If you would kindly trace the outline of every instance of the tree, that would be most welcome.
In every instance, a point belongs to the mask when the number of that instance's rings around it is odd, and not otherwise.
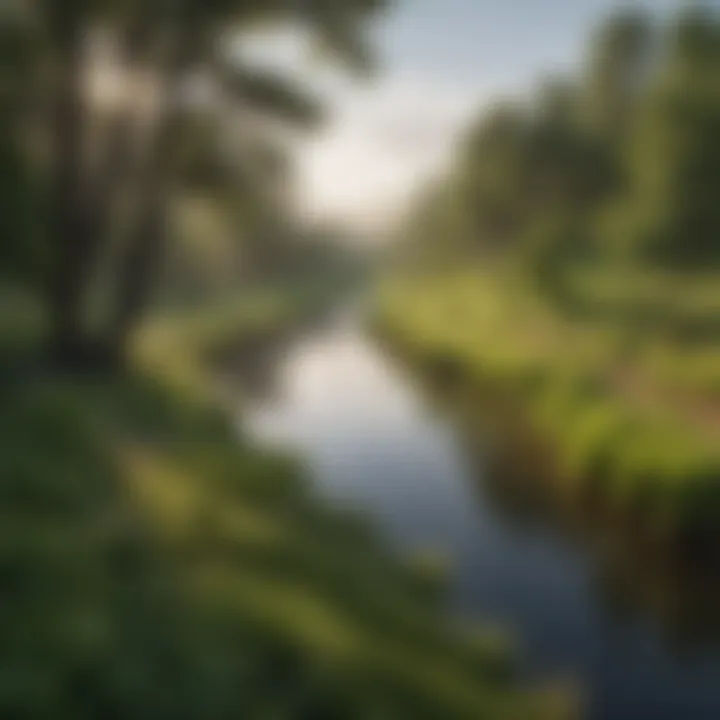
[[[532,255],[537,249],[537,237],[548,237],[547,227],[578,225],[596,206],[611,184],[611,169],[600,144],[581,124],[577,88],[570,82],[552,79],[544,83],[536,99],[524,106],[501,105],[494,108],[480,119],[461,148],[458,164],[443,192],[445,217],[453,217],[452,227],[446,222],[445,230],[451,234],[465,236],[465,247],[481,249],[485,253],[506,255],[515,253]]]
[[[433,189],[432,201],[419,207],[414,220],[428,243],[466,253],[469,248],[543,267],[545,273],[575,257],[612,258],[620,250],[643,261],[690,265],[720,262],[720,211],[716,200],[720,181],[720,22],[716,11],[688,10],[666,26],[663,35],[643,13],[624,12],[611,17],[596,34],[585,70],[577,79],[547,81],[536,95],[523,103],[495,106],[477,121],[463,144],[449,177]]]
[[[717,199],[720,188],[720,78],[720,22],[716,14],[691,11],[680,16],[670,29],[662,62],[648,97],[643,104],[627,155],[628,190],[611,214],[611,230],[628,253],[657,263],[695,267],[720,261],[720,210]]]
[[[31,130],[25,123],[29,102],[26,80],[37,72],[34,43],[21,21],[21,15],[9,2],[0,13],[0,275],[2,280],[20,284],[37,281],[46,259],[40,239],[40,227],[38,221],[38,209],[44,199],[29,158],[22,152],[21,139],[29,140]]]
[[[152,293],[168,238],[168,212],[182,182],[183,147],[191,121],[201,112],[226,112],[231,102],[295,122],[308,123],[318,119],[318,104],[286,78],[257,68],[240,65],[222,37],[241,42],[242,32],[263,22],[307,29],[326,45],[357,65],[368,62],[367,35],[369,19],[384,5],[380,0],[36,0],[14,5],[13,20],[32,41],[39,73],[25,79],[33,101],[26,112],[48,151],[37,161],[48,196],[47,210],[36,208],[43,219],[50,268],[45,293],[51,317],[53,355],[63,364],[73,365],[103,357],[119,361]],[[91,337],[87,321],[87,301],[99,260],[111,248],[120,247],[114,272],[111,308],[98,337]],[[99,52],[112,57],[111,73],[100,79],[102,85],[117,87],[121,96],[98,101],[90,91]],[[191,101],[191,87],[212,89],[214,100],[201,103]]]
[[[178,172],[180,188],[174,195],[171,206],[169,235],[174,239],[165,252],[161,282],[155,282],[154,294],[170,301],[207,300],[208,296],[229,291],[239,283],[252,279],[267,262],[276,262],[284,249],[278,240],[284,234],[279,230],[297,222],[291,201],[290,190],[294,184],[290,151],[276,135],[240,114],[233,113],[230,117],[199,118],[187,125]],[[103,276],[97,278],[98,290],[94,295],[102,298]]]
[[[454,213],[463,213],[468,219],[466,230],[473,245],[489,248],[506,246],[517,237],[523,214],[524,194],[524,162],[528,131],[527,117],[523,110],[507,103],[494,108],[472,129],[461,150],[459,167],[453,179]]]
[[[601,26],[592,43],[583,85],[584,95],[585,121],[591,132],[611,145],[616,144],[632,123],[635,111],[652,70],[653,48],[653,29],[649,18],[641,11],[627,10],[613,15]]]

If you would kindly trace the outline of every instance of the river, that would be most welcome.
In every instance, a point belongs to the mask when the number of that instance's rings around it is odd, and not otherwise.
[[[720,610],[715,601],[681,575],[631,563],[632,548],[620,548],[608,562],[591,544],[560,530],[534,514],[514,511],[512,502],[501,502],[483,460],[481,436],[469,443],[452,411],[438,409],[413,374],[389,357],[365,332],[354,315],[342,313],[322,324],[242,354],[232,362],[231,389],[238,395],[238,416],[244,432],[267,444],[289,448],[303,459],[319,491],[337,505],[349,506],[369,516],[398,553],[439,552],[449,560],[448,612],[505,627],[517,638],[523,673],[530,677],[568,680],[582,687],[589,718],[600,720],[718,720],[720,716],[720,638],[706,624],[707,617],[716,620]]]

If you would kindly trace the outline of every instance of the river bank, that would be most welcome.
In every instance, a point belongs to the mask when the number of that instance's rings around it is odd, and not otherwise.
[[[253,320],[197,321],[199,331],[159,324],[143,338],[133,370],[115,379],[3,376],[0,420],[3,533],[0,566],[8,592],[3,599],[2,714],[27,717],[129,717],[181,718],[278,715],[295,718],[365,718],[374,713],[396,718],[506,718],[553,717],[553,703],[521,688],[514,676],[512,652],[494,634],[454,628],[447,622],[437,599],[437,586],[425,573],[397,559],[359,518],[331,509],[311,492],[301,468],[292,458],[260,450],[245,438],[203,385],[203,350],[250,327],[255,336],[289,324],[301,306],[295,301],[252,313]]]
[[[613,516],[598,512],[597,504],[583,511],[570,503],[555,503],[533,477],[500,473],[492,454],[493,409],[461,382],[454,385],[420,370],[367,330],[357,313],[346,313],[254,348],[255,361],[230,361],[222,380],[229,406],[235,406],[243,433],[265,446],[288,449],[301,460],[313,490],[337,508],[361,513],[399,556],[422,556],[441,561],[446,589],[440,598],[450,619],[495,624],[517,639],[519,672],[531,682],[557,681],[579,699],[587,720],[675,720],[679,717],[714,718],[720,711],[720,629],[716,611],[720,590],[719,578],[674,549],[649,546],[631,527],[622,528]]]
[[[704,544],[717,542],[717,522],[720,517],[720,430],[700,408],[706,406],[691,393],[678,396],[678,384],[654,380],[651,370],[663,365],[675,369],[668,377],[694,377],[691,367],[708,355],[702,347],[683,356],[647,352],[663,339],[651,330],[617,324],[566,320],[517,278],[492,278],[478,271],[468,270],[392,282],[386,287],[376,314],[376,329],[413,362],[493,404],[498,452],[511,456],[526,455],[531,476],[555,496],[569,501],[591,497],[658,538],[694,537]],[[684,359],[689,370],[677,372]]]

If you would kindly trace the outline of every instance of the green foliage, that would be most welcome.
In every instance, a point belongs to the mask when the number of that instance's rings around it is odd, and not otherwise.
[[[370,718],[544,718],[541,700],[517,691],[508,648],[492,636],[467,636],[445,625],[435,590],[413,569],[393,560],[366,524],[331,512],[307,491],[300,469],[284,459],[260,453],[239,440],[224,415],[194,386],[181,386],[149,371],[113,380],[63,381],[38,375],[31,384],[4,373],[0,419],[0,577],[4,591],[1,598],[0,711],[3,717],[44,718]],[[158,367],[168,360],[163,345],[154,345]]]
[[[369,65],[371,20],[387,5],[381,0],[308,1],[184,0],[165,2],[67,0],[68,2],[4,3],[0,13],[0,56],[3,60],[0,94],[0,186],[3,271],[30,280],[52,314],[51,329],[54,360],[70,367],[95,363],[119,367],[128,355],[132,336],[166,276],[162,272],[178,235],[177,210],[189,196],[203,196],[232,228],[226,235],[250,245],[249,239],[277,234],[291,212],[287,193],[289,178],[276,133],[261,121],[309,127],[321,120],[320,105],[292,70],[285,74],[242,52],[248,39],[267,29],[297,32],[332,49],[334,57],[355,68]]]
[[[618,201],[616,233],[622,233],[630,251],[657,263],[700,267],[709,262],[716,263],[720,258],[720,215],[714,199],[720,186],[720,93],[716,81],[720,68],[720,22],[713,16],[696,17],[692,15],[681,19],[671,34],[666,61],[638,117],[628,153],[629,194]]]
[[[419,208],[406,233],[423,247],[436,246],[436,252],[422,251],[433,262],[442,252],[451,257],[479,255],[485,259],[538,260],[540,272],[581,257],[698,267],[719,261],[720,218],[716,199],[720,185],[720,121],[717,77],[720,72],[720,20],[715,12],[686,11],[659,30],[644,15],[625,12],[611,18],[596,33],[584,71],[577,78],[547,80],[536,94],[523,103],[497,105],[479,118],[461,146],[452,172]]]
[[[618,142],[627,132],[633,121],[633,117],[642,94],[654,47],[654,29],[647,15],[636,11],[631,10],[620,12],[601,25],[593,40],[583,83],[583,119],[592,133],[611,145]]]
[[[647,16],[627,11],[610,18],[596,33],[581,75],[545,83],[528,103],[491,109],[472,129],[448,178],[438,185],[409,228],[410,242],[424,228],[418,273],[392,281],[380,300],[380,323],[410,354],[435,372],[494,389],[520,407],[527,431],[555,460],[550,480],[571,496],[591,489],[621,511],[637,512],[662,531],[710,531],[720,515],[716,489],[720,478],[718,345],[720,318],[717,268],[720,257],[720,84],[720,19],[715,11],[690,9],[656,27]],[[456,269],[480,258],[486,271]],[[445,257],[444,273],[439,272],[438,257]]]
[[[663,279],[645,280],[644,298],[637,286],[638,274],[627,278],[626,299],[621,315],[592,321],[564,318],[547,298],[544,286],[529,283],[525,275],[494,268],[492,273],[468,270],[391,280],[379,296],[377,315],[379,327],[410,359],[434,375],[453,376],[459,385],[498,394],[500,406],[520,407],[521,428],[503,426],[504,443],[520,443],[517,452],[534,452],[527,436],[538,441],[552,459],[552,469],[545,480],[562,495],[577,498],[591,489],[617,511],[636,513],[659,533],[713,533],[720,512],[715,489],[720,476],[719,417],[716,404],[707,401],[707,391],[717,386],[717,375],[711,370],[718,351],[715,343],[678,347],[666,334],[661,297],[672,297],[658,291]],[[678,278],[665,278],[685,300],[684,312],[691,318],[703,313],[717,321],[718,277],[709,278],[701,289],[691,275],[682,286]],[[656,303],[654,324],[628,313],[626,304],[634,298],[636,303]],[[618,277],[605,280],[615,281],[614,296],[618,298]],[[597,271],[591,278],[599,295]],[[697,367],[708,367],[704,375],[695,372]]]

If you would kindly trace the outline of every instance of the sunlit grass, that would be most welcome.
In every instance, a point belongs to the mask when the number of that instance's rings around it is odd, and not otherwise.
[[[651,304],[660,284],[672,286],[673,293],[684,296],[677,307],[663,294],[654,306],[658,318],[671,306],[674,313],[670,326],[657,320],[655,325],[622,324],[612,313],[595,313],[591,318],[569,317],[540,293],[531,281],[517,274],[493,274],[470,269],[424,277],[393,279],[379,292],[377,322],[381,329],[404,348],[407,354],[434,370],[459,374],[471,383],[492,387],[525,407],[525,421],[553,446],[556,464],[555,480],[568,492],[581,492],[591,480],[616,507],[645,510],[659,525],[672,530],[681,525],[710,527],[720,514],[720,407],[710,397],[717,385],[719,345],[711,338],[692,343],[676,341],[678,317],[702,315],[707,326],[720,317],[720,291],[709,282],[684,294],[680,288],[690,286],[676,278],[644,278],[635,296],[625,280],[623,303]],[[594,293],[612,297],[611,288],[595,281]]]

